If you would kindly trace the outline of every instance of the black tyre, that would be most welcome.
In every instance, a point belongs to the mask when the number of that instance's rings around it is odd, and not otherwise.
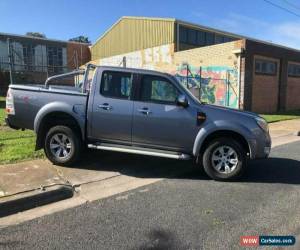
[[[44,148],[45,153],[48,159],[53,163],[57,165],[69,166],[76,162],[79,157],[82,150],[82,145],[80,136],[70,128],[66,126],[56,126],[51,128],[48,132],[46,136]]]
[[[204,169],[208,176],[215,180],[221,181],[230,180],[236,179],[242,176],[247,164],[247,155],[241,144],[237,141],[232,138],[218,138],[210,142],[204,152],[203,157],[203,165]]]

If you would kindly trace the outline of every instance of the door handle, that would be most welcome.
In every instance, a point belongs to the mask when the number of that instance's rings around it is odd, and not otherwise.
[[[152,113],[148,108],[141,108],[143,109],[138,109],[138,112],[143,113],[143,114],[148,115]]]
[[[112,109],[112,105],[111,107],[108,103],[106,103],[98,105],[98,109],[99,108],[106,110],[111,110]]]

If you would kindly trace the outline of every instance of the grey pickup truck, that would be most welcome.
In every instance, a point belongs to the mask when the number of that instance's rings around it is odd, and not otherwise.
[[[148,70],[97,66],[89,64],[86,69],[51,77],[42,86],[18,85],[10,85],[7,96],[6,103],[7,116],[6,121],[11,128],[35,130],[36,136],[36,150],[44,148],[45,154],[52,163],[60,165],[71,165],[80,157],[81,150],[85,147],[94,149],[114,151],[183,160],[195,160],[198,165],[203,166],[207,174],[215,180],[230,180],[241,176],[245,169],[249,159],[266,158],[270,154],[271,144],[267,123],[264,119],[253,113],[206,104],[199,101],[172,75]],[[50,84],[51,80],[65,77],[66,75],[74,77],[80,76],[82,80],[75,86],[64,87]]]

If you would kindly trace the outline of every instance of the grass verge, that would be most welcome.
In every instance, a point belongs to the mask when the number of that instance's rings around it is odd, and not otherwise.
[[[34,150],[35,146],[35,135],[33,131],[26,130],[24,131],[11,129],[5,125],[4,119],[5,117],[5,97],[0,97],[0,164],[13,163],[21,161],[39,158],[43,158],[44,154],[42,150],[36,151]]]
[[[295,119],[300,119],[300,110],[296,110],[294,111],[286,111],[280,112],[273,114],[262,114],[261,116],[269,123],[281,121]]]

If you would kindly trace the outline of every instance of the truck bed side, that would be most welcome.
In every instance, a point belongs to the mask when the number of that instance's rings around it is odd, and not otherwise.
[[[58,89],[47,89],[39,87],[20,85],[10,85],[10,92],[13,97],[15,111],[15,115],[8,115],[8,121],[11,126],[16,128],[33,130],[37,131],[44,118],[54,112],[57,113],[65,113],[73,117],[77,122],[82,132],[84,133],[85,129],[86,106],[87,98],[87,94],[79,93],[78,91]]]

